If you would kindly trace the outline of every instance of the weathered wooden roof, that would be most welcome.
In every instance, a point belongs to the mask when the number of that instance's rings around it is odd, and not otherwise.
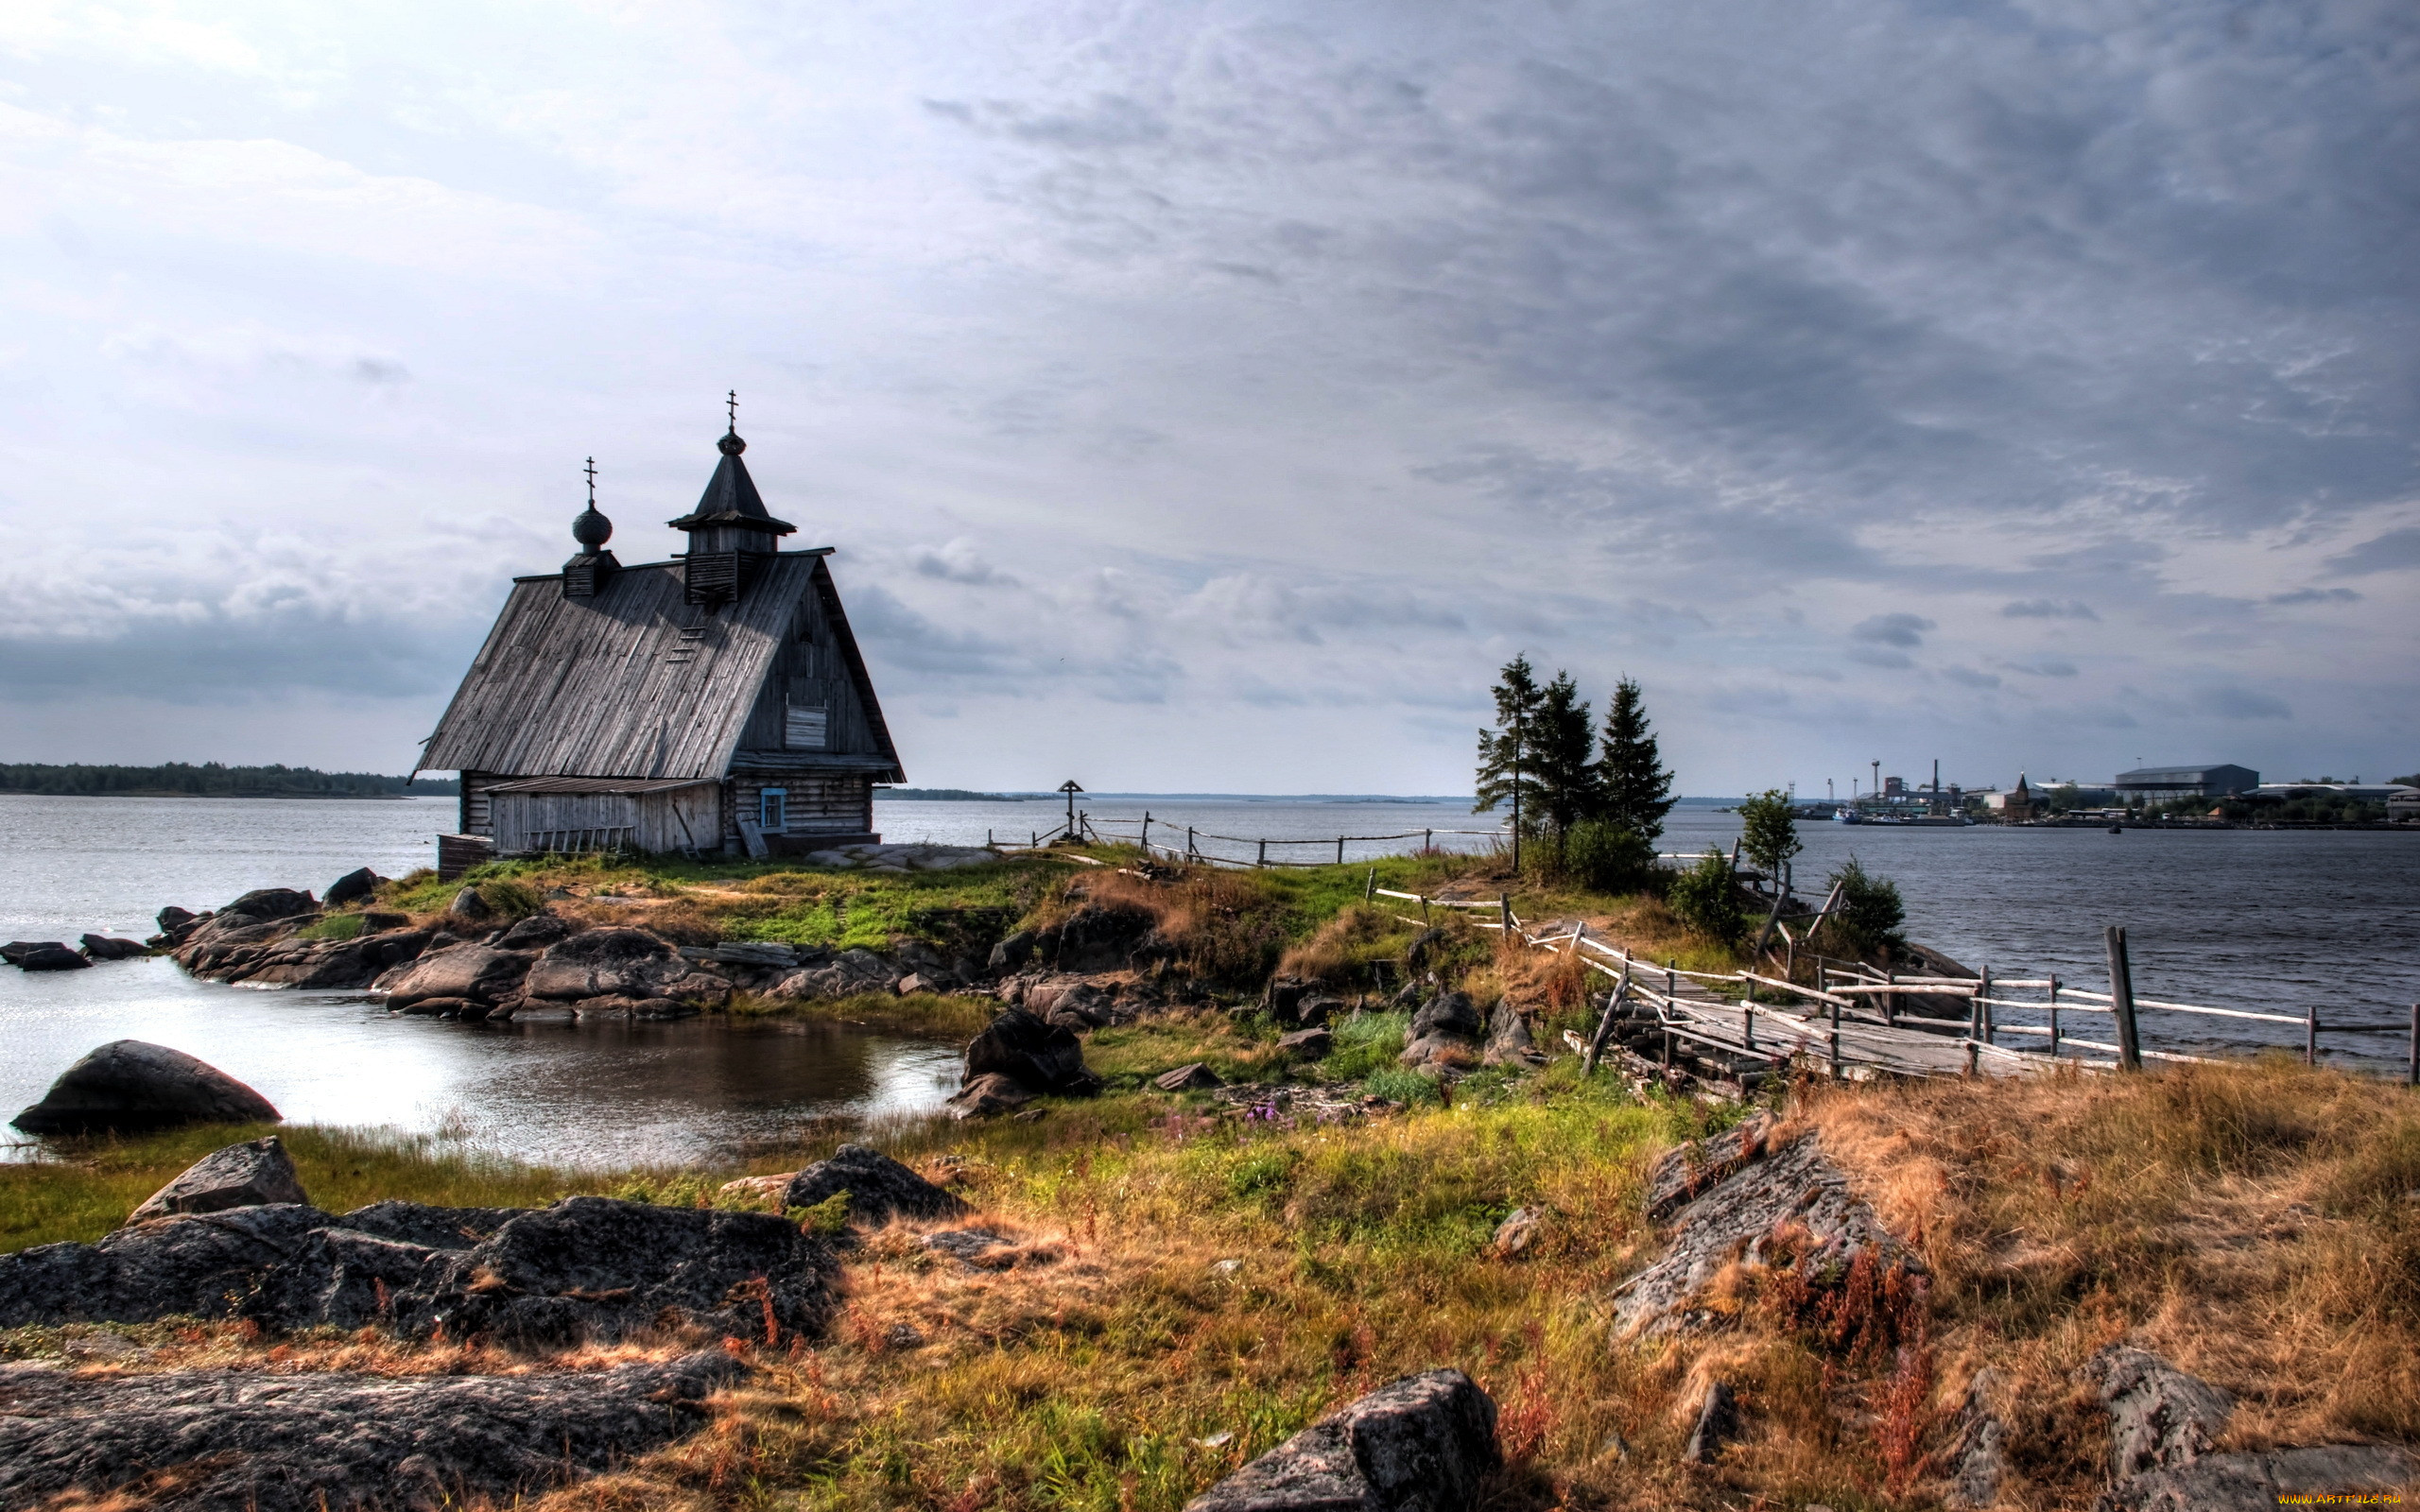
[[[685,603],[679,563],[637,565],[614,573],[593,598],[565,597],[557,575],[517,579],[507,604],[428,743],[420,769],[631,779],[718,779],[728,773],[745,721],[802,601],[821,601],[865,703],[882,759],[894,770],[898,761],[822,558],[827,550],[770,556],[738,599],[715,610]]]

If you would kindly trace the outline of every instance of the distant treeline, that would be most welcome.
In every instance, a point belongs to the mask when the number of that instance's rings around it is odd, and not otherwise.
[[[951,788],[877,787],[876,794],[884,799],[926,801],[1025,801],[1021,797]]]
[[[458,781],[343,772],[336,773],[281,765],[231,766],[216,763],[172,763],[154,766],[0,763],[0,792],[55,796],[148,796],[343,798],[452,795],[459,792]]]

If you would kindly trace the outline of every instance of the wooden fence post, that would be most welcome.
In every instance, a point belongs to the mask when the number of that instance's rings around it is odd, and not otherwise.
[[[1499,893],[1500,920],[1506,938],[1511,940],[1513,931],[1513,922],[1509,902],[1509,893]]]
[[[1987,1044],[1995,1043],[1995,1022],[1993,1014],[1991,968],[1987,966],[1981,969],[1979,989],[1976,1000],[1976,1020],[1981,1040]]]
[[[2058,1058],[2060,1042],[2060,1026],[2058,998],[2061,982],[2059,977],[2054,973],[2049,977],[2048,1005],[2049,1052],[2054,1059]]]
[[[1337,843],[1337,865],[1341,866],[1344,862],[1344,849],[1347,837],[1340,836]]]
[[[1141,847],[1147,858],[1150,850],[1149,832],[1152,821],[1151,816],[1147,809],[1142,816],[1141,835]]]
[[[1594,1075],[1616,1012],[1627,996],[1629,988],[1629,973],[1626,966],[1622,976],[1609,996],[1607,1005],[1589,1044],[1582,1070],[1583,1080]]]
[[[2411,1011],[2411,1016],[2408,1085],[2420,1087],[2420,1003],[2414,1003]]]
[[[2317,1004],[2315,999],[2307,1005],[2306,1021],[2306,1065],[2315,1065],[2319,1027]]]
[[[1423,850],[1424,854],[1433,849],[1433,829],[1425,829],[1423,833],[1424,840]]]
[[[1374,902],[1375,890],[1374,885],[1375,877],[1375,868],[1374,865],[1370,868],[1368,880],[1365,889],[1365,902]]]
[[[1186,853],[1188,864],[1198,861],[1198,853],[1195,839],[1195,826],[1186,826]]]
[[[1258,841],[1258,850],[1255,867],[1265,867],[1267,863],[1266,851],[1268,841],[1264,838]]]
[[[2111,925],[2104,928],[2104,938],[2110,973],[2112,1003],[2118,1032],[2121,1068],[2130,1071],[2142,1070],[2125,929],[2121,926]]]
[[[1894,989],[1884,994],[1886,1024],[1894,1026],[1899,1005],[1899,995]],[[1886,973],[1886,983],[1895,988],[1896,975],[1895,971]]]

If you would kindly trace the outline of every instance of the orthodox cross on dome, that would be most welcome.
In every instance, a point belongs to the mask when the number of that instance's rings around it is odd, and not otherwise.
[[[591,510],[595,509],[596,470],[593,455],[587,458],[584,470],[587,480],[588,495],[588,506]]]
[[[736,403],[735,388],[727,392],[727,406],[729,413],[728,429],[735,434],[735,420]]]

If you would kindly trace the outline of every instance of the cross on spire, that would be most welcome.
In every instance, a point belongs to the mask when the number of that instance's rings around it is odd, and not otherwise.
[[[594,510],[596,498],[595,483],[596,472],[593,455],[587,458],[584,471],[587,480],[589,507]]]
[[[729,430],[735,435],[735,421],[736,402],[735,389],[729,391],[727,398],[727,405],[729,412]]]

